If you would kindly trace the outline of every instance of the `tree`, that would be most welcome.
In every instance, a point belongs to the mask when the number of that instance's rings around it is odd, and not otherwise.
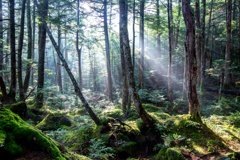
[[[111,72],[110,57],[110,52],[109,41],[108,30],[107,15],[107,0],[104,0],[104,27],[105,41],[106,57],[107,61],[107,65],[108,81],[108,92],[109,100],[111,101],[113,100],[112,93],[112,83]]]
[[[199,4],[199,0],[196,0],[195,5],[195,9],[196,25],[196,51],[197,61],[198,73],[198,77],[197,81],[198,85],[200,85],[201,79],[201,73],[202,75],[201,70],[201,50],[200,31],[201,27],[200,29],[200,17]]]
[[[182,10],[186,27],[186,39],[185,44],[186,52],[188,56],[188,94],[189,112],[193,120],[201,122],[201,117],[199,103],[197,96],[196,86],[197,78],[197,61],[196,57],[195,40],[195,32],[194,19],[193,10],[190,5],[190,0],[182,0]]]
[[[138,82],[139,84],[139,88],[142,89],[144,88],[144,10],[145,0],[140,0],[140,23],[139,28],[140,26],[139,31],[140,29],[139,35],[140,33],[139,38],[139,44],[140,48],[139,55],[138,70],[139,78]]]
[[[82,47],[79,48],[79,34],[78,36],[79,32],[79,26],[80,28],[79,24],[80,18],[79,19],[79,14],[80,0],[78,0],[77,11],[77,26],[76,41],[76,47],[78,58],[78,67],[79,71],[78,69],[79,75],[79,85],[81,90],[82,88],[82,82],[83,84],[82,79],[82,74],[81,59],[81,55]]]
[[[201,20],[202,22],[201,27],[202,31],[201,36],[201,43],[202,41],[201,46],[201,76],[200,80],[201,78],[200,87],[202,90],[203,86],[203,85],[205,73],[206,58],[205,51],[205,47],[204,49],[205,45],[205,24],[206,8],[206,0],[202,0],[203,10],[202,20]]]
[[[20,28],[20,32],[18,44],[18,76],[19,92],[20,100],[23,100],[24,98],[24,94],[22,82],[22,51],[23,45],[24,31],[24,27],[25,11],[25,6],[26,0],[23,0],[22,3],[22,10],[21,17]]]
[[[97,116],[92,110],[88,103],[82,94],[82,93],[71,71],[68,66],[68,65],[63,57],[63,56],[56,42],[53,37],[51,32],[50,31],[44,18],[45,16],[44,11],[43,13],[40,7],[37,2],[37,0],[35,0],[36,5],[38,9],[39,13],[41,17],[42,24],[47,32],[50,39],[61,61],[69,76],[73,84],[75,92],[77,95],[81,100],[83,104],[83,105],[86,109],[93,121],[98,125],[102,124],[101,123],[100,119]]]
[[[171,3],[168,1],[170,0],[166,1],[168,2],[168,8],[167,6],[168,16],[168,22],[169,38],[169,58],[168,73],[168,93],[169,101],[172,102],[172,88],[171,84],[172,86],[171,81],[171,70],[172,54],[172,31],[171,16],[170,9]]]
[[[30,0],[27,0],[27,22],[28,34],[28,38],[27,53],[28,53],[27,58],[28,60],[32,59],[32,32],[31,21],[30,8],[31,10],[30,5]],[[26,71],[26,75],[24,81],[23,89],[24,93],[26,93],[29,86],[30,79],[31,69],[31,63],[30,61],[27,65]]]
[[[37,107],[41,108],[43,105],[43,95],[42,90],[44,87],[44,69],[45,55],[46,37],[46,29],[43,24],[43,20],[42,18],[40,19],[41,23],[39,23],[39,33],[38,50],[39,54],[38,58],[38,83],[37,92],[36,101],[38,102],[38,106]],[[47,17],[48,9],[48,0],[40,0],[40,7],[42,10],[42,15],[39,16],[43,16],[45,18]],[[36,2],[35,2],[36,4],[38,3]]]
[[[62,85],[62,76],[61,72],[62,74],[61,69],[60,58],[57,58],[57,80],[60,92],[62,93],[63,92]],[[58,28],[58,44],[60,51],[61,49],[61,26],[59,23]],[[58,15],[59,17],[61,16],[59,15]]]
[[[159,4],[159,0],[157,0],[156,7],[157,5],[157,46],[158,56],[161,57],[161,53],[160,38],[160,33],[162,33],[158,30],[160,30],[160,19]]]
[[[16,55],[15,50],[16,52],[15,47],[15,22],[14,17],[15,19],[14,6],[14,2],[15,4],[14,0],[9,0],[10,14],[10,40],[11,56],[11,81],[9,94],[9,98],[13,101],[15,101],[16,91]]]
[[[3,23],[4,22],[0,21],[0,71],[3,70]],[[0,19],[3,19],[2,4],[2,0],[0,0]],[[2,74],[1,75],[2,77]]]
[[[124,0],[119,0],[120,14],[120,34],[122,37],[123,43],[123,47],[125,60],[128,72],[128,79],[129,85],[131,88],[131,92],[133,96],[133,100],[138,114],[143,121],[146,125],[148,127],[153,127],[153,119],[149,115],[144,109],[142,105],[142,103],[137,90],[136,87],[133,74],[133,69],[130,51],[129,39],[128,35],[127,22],[127,10],[126,10],[128,3]]]
[[[225,67],[224,82],[223,87],[225,88],[229,87],[230,83],[230,72],[229,68],[231,67],[231,54],[230,56],[231,50],[230,52],[231,48],[231,20],[232,4],[232,0],[228,0],[227,7],[227,25],[226,23],[227,31],[227,37],[226,46],[225,63]]]

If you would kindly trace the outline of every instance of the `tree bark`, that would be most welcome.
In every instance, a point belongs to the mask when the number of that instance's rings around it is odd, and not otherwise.
[[[57,74],[58,76],[57,77],[59,89],[61,93],[63,93],[62,84],[62,80],[61,67],[60,58],[57,58]],[[62,26],[58,25],[58,44],[60,51],[61,49],[61,27]]]
[[[133,41],[132,52],[133,58],[132,56],[133,68],[133,75],[134,75],[135,61],[135,0],[133,0]]]
[[[238,12],[239,10],[238,19],[238,48],[239,62],[240,60],[240,0],[238,0]]]
[[[110,56],[110,52],[109,41],[108,30],[107,15],[107,0],[104,0],[104,27],[105,41],[106,57],[107,61],[107,65],[108,81],[108,92],[109,100],[111,101],[113,100],[112,93],[112,82],[111,73]]]
[[[197,82],[198,86],[200,86],[201,78],[201,73],[202,75],[201,70],[201,40],[200,29],[201,31],[200,24],[200,15],[199,4],[199,0],[196,0],[195,4],[195,8],[196,24],[196,49],[197,63],[198,71],[197,69],[198,75]]]
[[[177,28],[175,42],[175,49],[177,49],[178,40],[180,27],[180,23],[181,11],[181,0],[179,0],[178,3],[178,19]]]
[[[33,10],[33,37],[32,40],[33,38],[32,43],[32,60],[34,63],[35,51],[35,1],[33,0],[34,1]],[[34,86],[33,81],[34,83],[34,69],[32,66],[31,75],[31,85]]]
[[[172,30],[171,17],[170,8],[170,4],[169,0],[167,1],[168,3],[168,9],[167,7],[168,15],[168,22],[169,38],[169,58],[168,73],[168,93],[169,101],[171,102],[173,101],[172,97],[172,93],[171,78],[171,63],[172,59],[171,61],[172,57]]]
[[[120,35],[121,35],[123,40],[123,44],[124,56],[126,61],[126,65],[128,70],[128,81],[131,88],[131,91],[132,93],[135,106],[138,113],[138,114],[143,121],[146,125],[148,127],[153,127],[153,120],[149,115],[144,109],[142,105],[141,100],[137,91],[133,75],[133,69],[130,51],[129,39],[128,35],[127,22],[127,14],[126,5],[128,5],[125,0],[119,0],[120,14]]]
[[[201,29],[202,29],[201,40],[202,44],[201,42],[201,77],[200,87],[202,90],[205,74],[205,68],[206,62],[205,47],[205,23],[206,7],[206,0],[202,0],[203,10],[202,20]]]
[[[43,105],[43,95],[42,91],[44,87],[44,69],[45,55],[46,37],[46,29],[43,24],[43,19],[43,18],[39,20],[42,22],[42,23],[39,23],[39,33],[38,50],[38,55],[39,53],[38,60],[38,84],[36,100],[38,102],[38,106],[37,107],[41,108]],[[43,11],[41,15],[39,15],[45,18],[47,17],[48,7],[48,0],[41,0],[40,3],[40,7]],[[37,2],[35,2],[35,5],[37,5]]]
[[[60,50],[57,45],[57,44],[52,35],[52,34],[49,29],[45,21],[43,12],[42,11],[37,3],[37,0],[35,0],[36,4],[37,7],[41,17],[41,21],[43,22],[44,28],[45,28],[52,43],[58,55],[58,56],[62,62],[62,63],[68,74],[73,84],[75,92],[77,95],[81,100],[83,104],[83,105],[86,109],[93,121],[98,125],[102,124],[101,123],[100,119],[97,116],[92,110],[88,103],[82,94],[82,93],[73,75],[68,66],[68,65],[63,57],[63,56]]]
[[[14,2],[15,4],[14,0],[9,0],[10,8],[10,40],[11,56],[11,82],[10,87],[9,98],[13,101],[15,101],[16,91],[16,58],[15,41],[15,22],[14,17],[15,19],[14,6]]]
[[[25,11],[25,6],[26,0],[23,0],[22,3],[21,21],[20,24],[20,32],[18,44],[18,76],[19,92],[20,100],[23,100],[24,98],[24,94],[22,80],[22,50],[23,46],[24,32],[24,27]]]
[[[2,71],[3,69],[3,21],[0,21],[0,70]],[[3,19],[2,4],[2,0],[0,0],[0,19]],[[2,77],[3,75],[1,72]]]
[[[231,50],[230,52],[231,48],[231,20],[232,4],[232,0],[228,0],[227,7],[227,36],[226,48],[225,61],[225,68],[224,81],[223,88],[228,88],[230,85],[230,72],[229,68],[231,67],[231,55],[230,57]]]
[[[196,57],[195,40],[195,32],[194,19],[193,10],[190,5],[190,0],[182,0],[182,10],[186,27],[186,40],[185,42],[186,52],[188,56],[188,96],[189,108],[189,112],[191,116],[192,119],[198,122],[202,122],[201,119],[200,109],[199,102],[197,96],[196,86],[197,76],[197,61]]]
[[[123,39],[121,35],[121,26],[119,26],[120,33],[119,38],[120,36],[120,49],[121,61],[122,73],[123,85],[123,89],[122,93],[123,91],[122,100],[122,109],[124,113],[126,112],[126,108],[128,101],[128,93],[129,95],[128,88],[128,84],[126,68],[124,53],[123,46]],[[122,12],[120,15],[120,24],[124,23],[121,21],[124,19],[121,19],[121,14],[123,14]],[[126,9],[127,8],[123,9],[126,10]],[[127,23],[126,21],[125,23]],[[126,5],[125,6],[126,8]]]
[[[28,38],[27,53],[28,53],[27,58],[28,60],[32,59],[32,34],[31,19],[31,15],[30,0],[27,0],[27,22],[28,34]],[[26,91],[27,92],[29,85],[31,70],[31,65],[33,64],[29,63],[27,64],[26,75],[24,81],[23,90],[25,95]]]
[[[161,34],[160,27],[160,17],[159,4],[159,0],[157,0],[157,5],[156,3],[157,9],[157,47],[158,55],[161,59],[161,52],[160,39],[161,41],[160,36],[160,32]]]

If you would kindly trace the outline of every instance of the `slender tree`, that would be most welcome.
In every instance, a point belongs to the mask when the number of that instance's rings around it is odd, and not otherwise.
[[[43,95],[42,90],[44,87],[44,69],[45,55],[46,37],[46,29],[43,24],[43,19],[40,19],[41,23],[39,23],[39,32],[38,49],[38,55],[39,53],[38,60],[38,81],[37,94],[36,101],[38,102],[38,106],[37,107],[41,108],[43,105]],[[48,0],[40,0],[40,7],[43,11],[41,17],[42,15],[45,19],[47,17],[48,7]],[[36,3],[35,5],[38,3],[34,2]]]
[[[3,70],[3,23],[4,22],[0,21],[0,71]],[[0,19],[3,19],[2,4],[2,0],[0,0]],[[1,75],[2,77],[2,74]]]
[[[61,68],[60,59],[58,56],[57,61],[57,79],[60,92],[63,93],[62,84],[62,79]],[[60,51],[61,49],[61,27],[59,23],[58,28],[58,44]]]
[[[32,15],[33,23],[33,34],[32,37],[33,35],[32,42],[32,60],[34,63],[35,51],[35,1],[33,0],[34,1],[33,10],[33,17]],[[31,84],[33,87],[34,83],[33,85],[34,79],[34,69],[32,66],[31,71]]]
[[[27,53],[28,53],[27,58],[28,60],[32,59],[32,34],[31,19],[30,10],[31,12],[30,4],[30,0],[27,0],[27,22],[28,34],[28,38]],[[25,76],[23,88],[25,94],[26,93],[29,86],[30,77],[31,69],[31,63],[30,61],[27,65],[26,72],[26,76]]]
[[[10,14],[10,40],[11,56],[11,80],[9,96],[10,96],[11,100],[15,101],[16,91],[16,55],[15,51],[16,53],[15,46],[15,22],[14,17],[15,19],[14,4],[15,4],[14,0],[9,0]]]
[[[180,29],[180,25],[181,13],[181,0],[179,0],[178,3],[178,20],[176,33],[175,44],[175,50],[177,48],[179,33]]]
[[[200,30],[201,30],[200,25],[200,15],[199,4],[199,0],[196,0],[195,5],[195,9],[196,25],[196,51],[197,61],[198,73],[198,77],[197,81],[198,85],[200,85],[201,79],[201,73],[202,75],[201,70],[201,49]]]
[[[113,100],[112,93],[112,83],[111,72],[110,57],[110,51],[109,42],[108,29],[107,14],[107,0],[104,0],[104,26],[105,42],[106,56],[107,62],[107,66],[108,80],[107,85],[108,83],[107,87],[108,85],[108,92],[109,100],[111,101]]]
[[[160,38],[160,32],[161,34],[160,29],[160,17],[159,4],[159,0],[157,0],[156,7],[157,5],[157,46],[158,56],[161,57],[161,53]]]
[[[192,119],[196,121],[201,122],[201,117],[199,103],[197,96],[196,86],[197,78],[197,61],[196,57],[195,40],[195,32],[194,19],[193,10],[190,5],[190,0],[182,0],[182,10],[186,27],[186,39],[185,44],[186,52],[188,56],[188,96],[189,108],[189,112],[191,116]]]
[[[168,3],[168,8],[167,6],[168,16],[168,22],[169,38],[169,58],[168,73],[168,93],[169,101],[172,102],[172,93],[171,78],[171,69],[172,53],[172,30],[171,17],[170,8],[170,4],[169,0],[167,1]]]
[[[230,52],[231,48],[231,20],[232,4],[232,0],[228,0],[227,7],[227,25],[226,23],[227,31],[227,39],[226,46],[225,63],[225,67],[224,82],[223,87],[225,88],[229,87],[230,83],[230,71],[229,69],[231,65],[231,54],[230,56],[231,50]]]
[[[24,94],[22,80],[22,50],[23,46],[24,32],[24,28],[25,12],[25,6],[26,0],[23,0],[22,3],[21,21],[20,24],[20,32],[18,44],[18,76],[19,92],[20,100],[23,100],[24,98]]]
[[[132,56],[133,68],[133,75],[134,75],[135,61],[135,0],[133,0],[133,41],[132,52],[133,58]]]

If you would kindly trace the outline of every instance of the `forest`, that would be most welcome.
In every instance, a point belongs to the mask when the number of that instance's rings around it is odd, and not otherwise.
[[[45,160],[49,159],[68,160],[208,160],[240,160],[240,0],[61,0],[0,0],[0,160]]]

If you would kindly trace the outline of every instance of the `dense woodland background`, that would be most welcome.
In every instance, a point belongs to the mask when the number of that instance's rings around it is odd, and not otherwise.
[[[169,0],[165,1],[157,0],[52,0],[0,0],[0,81],[1,95],[0,122],[0,154],[4,155],[6,159],[15,159],[19,158],[32,159],[36,158],[45,159],[89,159],[153,159],[240,159],[240,112],[240,76],[239,72],[240,58],[240,0]]]

